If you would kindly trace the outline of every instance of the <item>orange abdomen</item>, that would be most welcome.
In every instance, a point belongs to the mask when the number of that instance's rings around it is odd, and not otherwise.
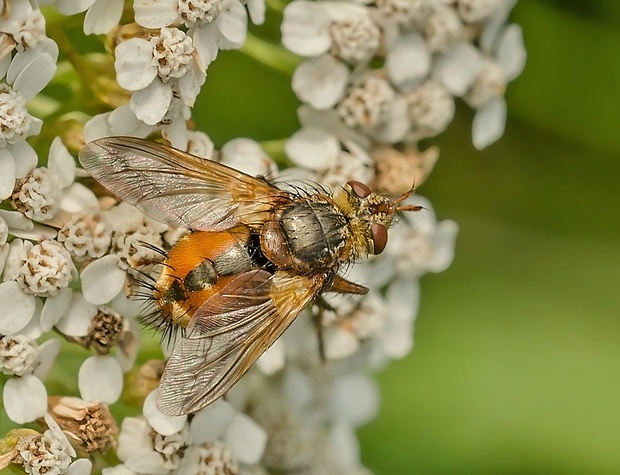
[[[182,238],[168,253],[155,286],[154,299],[163,319],[173,324],[186,327],[194,313],[207,300],[230,281],[237,274],[256,268],[249,250],[250,229],[243,225],[226,231],[214,232],[194,231]]]

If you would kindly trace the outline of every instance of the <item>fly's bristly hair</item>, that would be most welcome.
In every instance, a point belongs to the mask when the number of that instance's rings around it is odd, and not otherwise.
[[[260,245],[260,237],[259,233],[251,232],[247,244],[248,249],[251,260],[258,265],[259,268],[273,274],[278,270],[277,266],[266,257],[263,252]]]
[[[132,297],[141,302],[141,312],[138,317],[138,321],[145,327],[154,331],[160,335],[160,342],[165,342],[169,345],[184,329],[164,316],[161,309],[157,308],[155,295],[159,290],[156,285],[157,280],[151,273],[146,270],[149,266],[157,267],[161,266],[169,269],[174,273],[174,268],[164,260],[168,257],[167,251],[151,243],[140,241],[140,244],[147,249],[156,253],[161,259],[140,267],[131,267],[127,273],[127,276],[129,280],[130,288],[134,289],[131,293]],[[177,281],[181,279],[177,276],[173,276]]]
[[[149,250],[154,252],[159,255],[164,259],[166,258],[168,254],[166,250],[161,248],[160,247],[148,242],[141,240],[137,242],[143,247]]]
[[[284,190],[292,196],[293,200],[307,198],[317,194],[322,195],[330,195],[334,194],[330,188],[320,183],[310,179],[284,180],[280,181],[277,179],[270,182],[273,184]],[[281,188],[283,184],[287,187],[285,189]]]

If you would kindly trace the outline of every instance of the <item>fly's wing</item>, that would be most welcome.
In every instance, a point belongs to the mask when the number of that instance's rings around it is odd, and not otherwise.
[[[86,171],[100,183],[120,198],[136,207],[152,218],[176,226],[200,230],[218,231],[228,229],[238,224],[259,224],[267,217],[261,214],[271,210],[286,198],[287,194],[268,183],[216,162],[200,158],[165,145],[133,137],[106,137],[86,144],[79,153],[79,160]]]
[[[177,343],[165,367],[158,392],[158,407],[164,413],[170,415],[181,415],[195,412],[214,401],[226,393],[291,324],[299,313],[319,292],[325,282],[325,275],[306,276],[292,275],[285,271],[277,271],[274,276],[261,269],[241,274],[202,305],[196,312],[187,328],[186,336]]]

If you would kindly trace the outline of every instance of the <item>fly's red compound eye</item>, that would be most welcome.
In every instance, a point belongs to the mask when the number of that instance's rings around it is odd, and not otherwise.
[[[358,198],[365,198],[371,194],[371,191],[369,187],[363,183],[359,181],[352,180],[347,183]]]
[[[387,229],[383,224],[377,223],[373,223],[371,227],[371,236],[374,246],[374,254],[377,255],[381,253],[385,248],[387,244],[388,238],[388,233]]]

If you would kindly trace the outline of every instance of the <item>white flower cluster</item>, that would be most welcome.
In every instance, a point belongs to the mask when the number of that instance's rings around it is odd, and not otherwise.
[[[248,13],[254,23],[259,24],[264,21],[265,7],[264,0],[134,0],[133,5],[137,27],[126,38],[122,34],[114,52],[116,77],[119,85],[131,93],[129,104],[120,106],[113,111],[96,116],[85,126],[86,141],[109,135],[129,135],[144,137],[158,130],[176,148],[188,149],[188,132],[186,123],[191,115],[190,109],[206,79],[208,65],[215,60],[220,49],[237,49],[243,45],[247,32]],[[90,8],[94,8],[101,2],[97,1]],[[85,23],[85,29],[89,18],[87,13]]]
[[[28,0],[10,2],[10,8],[3,8],[3,13],[0,19],[0,199],[8,198],[13,191],[15,179],[26,177],[37,164],[37,155],[25,139],[40,132],[42,124],[41,120],[31,116],[25,104],[34,97],[48,84],[55,74],[58,55],[58,46],[45,35],[45,20],[40,11],[33,8]]]
[[[520,73],[525,55],[519,27],[505,24],[513,0],[360,0],[316,1],[294,0],[284,9],[283,46],[305,58],[292,77],[292,87],[303,104],[298,110],[302,127],[284,146],[295,166],[281,171],[255,140],[237,138],[217,149],[206,134],[188,129],[192,106],[220,49],[240,48],[246,37],[248,15],[255,24],[264,21],[266,0],[5,0],[0,18],[0,357],[3,411],[16,425],[45,420],[40,432],[19,429],[6,436],[10,450],[0,454],[0,470],[14,462],[30,473],[88,474],[98,454],[114,448],[121,464],[103,469],[104,475],[165,474],[364,474],[355,430],[378,414],[379,392],[369,372],[409,353],[413,346],[413,328],[419,301],[418,280],[427,272],[441,272],[452,263],[457,225],[449,220],[437,222],[430,202],[416,194],[401,204],[422,207],[422,211],[406,213],[390,232],[390,243],[381,255],[346,268],[348,278],[371,289],[367,296],[326,296],[320,310],[308,308],[225,397],[188,418],[163,415],[154,404],[163,362],[151,362],[135,367],[143,336],[137,318],[145,312],[135,282],[136,270],[153,275],[162,256],[155,249],[169,249],[188,230],[174,229],[109,196],[89,181],[68,149],[102,136],[125,135],[144,137],[157,133],[176,147],[278,183],[293,182],[292,191],[304,186],[336,188],[353,179],[368,183],[373,189],[398,196],[424,181],[439,156],[436,147],[419,153],[417,142],[441,133],[452,120],[457,96],[476,109],[473,143],[481,149],[501,136],[505,117],[504,88]],[[43,166],[26,138],[39,135],[45,124],[28,110],[45,111],[45,101],[34,103],[56,72],[59,49],[46,34],[46,20],[36,4],[53,4],[63,16],[84,13],[83,33],[109,35],[103,40],[115,58],[106,63],[117,80],[102,107],[79,112],[79,138],[71,144],[71,133],[53,139]],[[62,382],[78,388],[80,399],[48,394],[45,383],[61,351],[71,346],[81,362],[78,372]],[[139,401],[143,414],[124,419],[119,430],[107,407],[121,399]],[[52,121],[50,137],[63,128]],[[68,78],[68,62],[58,66]],[[63,55],[75,59],[75,49]]]
[[[285,8],[282,26],[282,42],[291,51],[306,58],[293,75],[293,89],[303,103],[298,112],[303,128],[290,141],[287,151],[295,164],[314,169],[326,166],[326,156],[333,157],[341,150],[333,145],[338,141],[348,149],[350,140],[368,149],[377,144],[406,144],[413,147],[419,140],[437,135],[446,129],[455,114],[455,97],[460,97],[476,110],[472,133],[474,145],[481,150],[503,135],[506,116],[504,93],[507,84],[521,73],[526,55],[519,26],[505,24],[509,11],[517,0],[366,0],[320,1],[294,0]],[[317,150],[322,150],[321,159],[316,159]]]

